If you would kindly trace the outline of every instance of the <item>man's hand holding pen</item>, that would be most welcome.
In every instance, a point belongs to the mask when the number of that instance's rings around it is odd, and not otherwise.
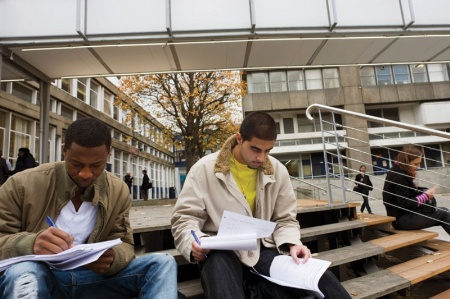
[[[45,230],[41,233],[37,235],[36,239],[33,246],[33,250],[34,254],[56,254],[66,250],[74,246],[73,242],[74,240],[73,236],[64,231],[60,230],[50,219],[51,223],[49,223],[50,227]]]

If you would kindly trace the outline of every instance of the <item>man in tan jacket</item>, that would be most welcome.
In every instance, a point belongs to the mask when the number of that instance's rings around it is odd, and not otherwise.
[[[65,158],[64,162],[49,163],[15,174],[0,188],[0,259],[10,258],[33,254],[39,255],[60,253],[78,244],[93,243],[121,238],[122,243],[104,252],[96,261],[71,270],[62,271],[49,267],[46,263],[30,261],[16,263],[0,275],[0,298],[165,298],[177,299],[177,268],[173,257],[161,254],[150,254],[134,259],[133,236],[129,220],[129,211],[131,204],[128,187],[121,179],[104,170],[112,147],[110,129],[99,120],[89,118],[76,121],[69,126],[66,132],[63,153]],[[54,220],[50,227],[46,220],[47,216]]]
[[[290,255],[297,264],[300,256],[306,260],[312,256],[309,249],[300,242],[300,227],[296,219],[297,207],[295,196],[286,167],[268,154],[275,144],[277,134],[275,121],[267,113],[253,112],[245,117],[237,134],[229,138],[220,151],[203,157],[191,168],[173,211],[171,222],[176,247],[188,261],[199,263],[202,283],[206,298],[219,298],[242,299],[249,295],[259,298],[300,298],[309,295],[303,290],[283,287],[251,274],[250,270],[253,266],[260,273],[268,276],[271,263],[274,257],[280,254]],[[259,240],[257,250],[247,251],[206,250],[201,248],[191,234],[191,229],[199,238],[216,235],[218,231],[222,215],[225,210],[244,215],[275,222],[276,226],[271,236]],[[351,298],[334,275],[327,270],[319,282],[319,287],[326,298],[337,298],[342,299]]]

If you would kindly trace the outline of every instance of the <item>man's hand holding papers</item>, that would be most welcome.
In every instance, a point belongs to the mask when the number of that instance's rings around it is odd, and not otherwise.
[[[257,250],[257,239],[269,236],[273,233],[276,223],[242,215],[228,211],[224,211],[217,236],[209,237],[205,237],[201,239],[201,248],[205,249],[228,250]]]

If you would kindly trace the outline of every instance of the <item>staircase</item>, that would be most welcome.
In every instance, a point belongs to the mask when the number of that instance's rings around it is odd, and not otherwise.
[[[430,278],[450,270],[450,243],[436,239],[437,233],[424,230],[414,231],[398,231],[393,229],[391,223],[394,218],[380,215],[362,214],[356,214],[358,203],[338,203],[330,204],[322,200],[298,200],[298,219],[301,225],[302,240],[311,250],[315,258],[326,260],[331,262],[330,270],[337,276],[353,298],[386,298],[390,295],[397,294],[404,294],[411,287]],[[188,263],[176,249],[170,248],[157,251],[169,253],[174,256],[178,264],[179,270],[179,282],[178,286],[179,298],[205,298],[200,283],[197,265]],[[384,267],[386,259],[390,261],[389,267]],[[145,229],[141,226],[141,234],[145,234]],[[438,290],[431,296],[438,296]],[[157,212],[161,215],[161,207]],[[154,230],[147,233],[155,234]]]

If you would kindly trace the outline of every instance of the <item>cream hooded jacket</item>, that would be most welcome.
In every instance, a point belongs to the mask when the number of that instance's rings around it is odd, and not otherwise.
[[[256,203],[255,210],[255,215],[253,215],[247,202],[237,185],[230,171],[230,160],[232,149],[236,144],[235,136],[228,139],[220,152],[208,155],[199,160],[190,170],[182,190],[175,205],[171,219],[172,229],[176,247],[188,261],[193,262],[191,255],[191,247],[194,240],[191,234],[191,230],[195,231],[199,238],[216,235],[218,231],[223,211],[227,210],[232,212],[265,220],[276,222],[276,226],[272,235],[259,241],[257,251],[236,251],[237,255],[246,266],[254,266],[259,259],[260,241],[268,248],[276,247],[281,252],[288,251],[287,244],[302,244],[300,240],[300,227],[296,219],[297,211],[296,199],[286,167],[270,155],[258,170]]]
[[[48,227],[45,218],[49,216],[56,221],[61,210],[74,195],[77,187],[68,175],[65,166],[65,162],[59,162],[45,164],[16,174],[9,178],[0,188],[0,259],[4,259],[24,255],[33,254],[33,245],[37,235]],[[87,187],[82,197],[82,201],[91,201],[95,205],[99,205],[96,223],[87,243],[92,243],[120,238],[123,243],[114,247],[115,258],[110,268],[104,274],[109,275],[116,273],[127,265],[134,257],[133,236],[129,221],[129,211],[131,203],[128,187],[122,180],[105,171],[91,186]]]

